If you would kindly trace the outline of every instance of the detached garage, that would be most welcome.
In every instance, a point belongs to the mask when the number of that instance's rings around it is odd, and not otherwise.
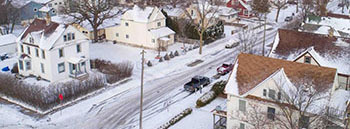
[[[15,35],[11,34],[6,34],[8,35],[1,35],[0,38],[0,54],[6,53],[8,54],[12,54],[16,52],[16,41],[17,37]]]

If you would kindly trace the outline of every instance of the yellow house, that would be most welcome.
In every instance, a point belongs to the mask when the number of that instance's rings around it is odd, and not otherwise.
[[[166,26],[166,19],[162,12],[156,7],[146,7],[143,9],[135,5],[133,8],[125,12],[121,17],[120,24],[109,27],[105,29],[106,37],[107,40],[130,45],[152,49],[166,49],[168,45],[174,44],[174,38],[175,32]]]

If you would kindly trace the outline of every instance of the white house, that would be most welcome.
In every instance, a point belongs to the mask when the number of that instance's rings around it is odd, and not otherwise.
[[[35,19],[21,34],[17,40],[18,54],[19,55],[18,60],[19,74],[23,76],[31,76],[40,77],[51,82],[55,82],[66,79],[71,78],[80,78],[88,76],[88,71],[90,71],[89,50],[89,43],[86,36],[80,32],[73,26],[51,22],[50,17],[47,17],[46,20]]]
[[[269,56],[273,58],[284,59],[297,62],[310,64],[318,66],[336,68],[338,72],[339,80],[339,84],[341,88],[346,90],[350,90],[350,40],[347,38],[342,38],[334,36],[328,35],[318,34],[306,32],[300,32],[292,30],[279,29],[274,42],[273,47]]]
[[[166,19],[160,10],[156,7],[146,7],[143,9],[135,5],[133,8],[127,11],[122,15],[121,20],[119,25],[112,26],[105,29],[106,39],[110,41],[114,41],[120,43],[128,44],[133,46],[137,46],[152,49],[165,48],[170,45],[174,43],[174,38],[175,32],[166,26]]]
[[[0,38],[0,54],[4,53],[13,54],[11,53],[16,53],[17,48],[16,45],[16,41],[17,37],[15,35],[11,34],[6,34],[8,35],[1,35]]]
[[[301,128],[308,128],[321,126],[319,117],[314,117],[310,114],[317,114],[324,110],[326,106],[330,109],[335,109],[340,116],[331,120],[335,126],[343,127],[342,120],[346,107],[346,101],[350,96],[350,92],[340,89],[337,80],[337,70],[333,68],[321,67],[313,65],[277,59],[247,54],[240,54],[236,59],[233,70],[228,80],[225,90],[227,97],[226,113],[221,113],[223,114],[221,119],[226,119],[226,124],[216,125],[221,127],[224,125],[228,129],[250,129],[256,126],[271,129],[279,129],[283,127],[283,123],[288,123],[287,116],[282,111],[283,107],[285,112],[288,107],[293,112],[300,109],[297,104],[299,102],[304,105],[307,103],[304,100],[307,94],[315,95],[312,99],[312,103],[306,108],[301,109],[306,112],[302,117],[297,112],[289,116],[293,122],[298,122],[301,118],[305,118],[304,124],[300,124]],[[313,91],[309,91],[311,87]],[[305,95],[301,93],[305,91]],[[301,98],[295,98],[296,96]]]

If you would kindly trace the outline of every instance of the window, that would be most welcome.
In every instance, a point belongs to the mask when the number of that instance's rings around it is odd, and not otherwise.
[[[242,100],[239,100],[239,110],[243,112],[247,111],[246,110],[246,101]]]
[[[273,99],[275,99],[275,97],[276,91],[271,89],[269,89],[269,97]]]
[[[305,56],[304,60],[304,64],[305,63],[311,64],[311,57]]]
[[[86,31],[82,31],[82,33],[87,34],[89,33]]]
[[[33,44],[34,42],[34,40],[31,36],[29,39],[29,42]]]
[[[60,50],[59,48],[59,56],[60,58],[64,56],[64,52],[62,47]]]
[[[36,12],[39,10],[36,8],[34,8],[33,11]]]
[[[35,48],[35,51],[36,57],[39,57],[39,52],[38,48]]]
[[[78,43],[76,47],[77,53],[80,53],[81,51],[81,45],[79,44]]]
[[[119,37],[119,33],[116,33],[116,37]]]
[[[42,58],[45,59],[45,51],[43,50],[41,50],[42,54]]]
[[[161,26],[161,22],[159,22],[157,24],[159,28]]]
[[[28,61],[26,63],[26,70],[31,70],[31,63],[32,62]]]
[[[126,36],[127,40],[129,37],[129,35],[127,33]]]
[[[191,15],[193,16],[194,15],[194,11],[192,9],[191,11]]]
[[[51,2],[50,4],[48,4],[49,7],[53,7],[52,6]]]
[[[244,15],[248,15],[248,10],[244,10]]]
[[[67,40],[70,41],[71,39],[71,33],[68,33],[67,36]]]
[[[152,39],[152,43],[155,43],[155,39]]]
[[[54,3],[54,5],[57,5],[57,3]]]
[[[27,52],[30,56],[31,53],[30,48],[31,47],[27,46]]]
[[[72,40],[75,40],[75,33],[71,33],[72,37]]]
[[[63,2],[59,2],[60,6],[62,3]]]
[[[21,52],[24,53],[24,49],[23,45],[20,45]]]
[[[267,94],[267,90],[265,89],[263,89],[263,96],[265,96],[266,98]]]
[[[64,42],[68,41],[67,40],[67,35],[64,35],[63,38]]]
[[[282,95],[281,92],[278,92],[277,98],[279,99],[277,100],[281,100]]]
[[[58,73],[66,72],[65,71],[65,66],[64,61],[63,63],[59,63],[58,66]]]
[[[275,116],[275,109],[273,108],[268,107],[268,109],[267,113],[268,111],[267,115],[268,119],[274,120]]]
[[[125,26],[129,26],[128,22],[125,22]]]
[[[240,128],[238,129],[245,129],[245,124],[241,123],[240,124]]]
[[[44,73],[45,73],[44,66],[44,64],[43,63],[39,63],[41,64],[41,72]]]
[[[21,60],[19,60],[19,69],[22,70],[23,70],[23,61]]]

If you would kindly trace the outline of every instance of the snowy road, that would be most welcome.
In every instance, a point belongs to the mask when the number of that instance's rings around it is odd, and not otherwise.
[[[224,62],[231,62],[235,59],[239,52],[235,49],[223,49],[223,45],[232,37],[228,37],[220,40],[210,45],[206,46],[206,49],[215,49],[214,46],[222,48],[220,53],[208,53],[201,58],[206,58],[204,62],[193,68],[172,74],[146,82],[144,90],[144,109],[146,113],[144,114],[144,118],[151,116],[158,111],[154,109],[156,107],[163,104],[163,102],[176,96],[183,96],[182,99],[188,96],[190,94],[178,89],[184,85],[190,78],[196,75],[204,75],[211,69],[222,64]],[[134,117],[139,115],[139,87],[126,92],[128,93],[121,94],[102,102],[89,112],[85,115],[89,116],[81,125],[77,125],[77,127],[92,128],[134,128],[134,123],[138,121],[138,117]],[[267,32],[267,41],[271,41],[275,36],[276,30],[272,30]],[[167,95],[174,90],[178,90],[177,94],[173,95]],[[262,38],[259,38],[257,45],[262,44]]]
[[[53,113],[42,119],[38,120],[24,115],[10,109],[6,110],[3,114],[8,114],[11,110],[11,119],[0,118],[0,127],[9,128],[73,128],[96,129],[100,128],[113,129],[123,129],[136,128],[138,123],[139,107],[140,82],[138,73],[140,73],[139,66],[137,66],[133,80],[103,93],[88,99],[70,107],[68,107],[59,112]],[[144,97],[144,120],[151,119],[157,115],[161,111],[166,110],[163,106],[165,102],[172,102],[169,104],[175,104],[179,101],[184,100],[192,95],[182,90],[183,85],[195,75],[204,75],[211,76],[215,73],[215,69],[224,62],[233,62],[239,52],[237,48],[233,49],[223,49],[227,42],[234,38],[237,38],[237,34],[233,36],[228,36],[209,45],[204,46],[204,55],[198,55],[198,49],[189,52],[185,55],[175,58],[167,62],[162,63],[150,68],[146,68],[145,72]],[[267,31],[267,45],[272,42],[276,33],[276,29]],[[187,67],[187,64],[198,59],[205,61],[193,67]],[[258,49],[262,41],[262,33],[257,32],[259,37],[256,45]],[[153,129],[158,127],[144,127]],[[0,116],[2,113],[0,109],[0,111]],[[3,120],[7,122],[2,123]]]

